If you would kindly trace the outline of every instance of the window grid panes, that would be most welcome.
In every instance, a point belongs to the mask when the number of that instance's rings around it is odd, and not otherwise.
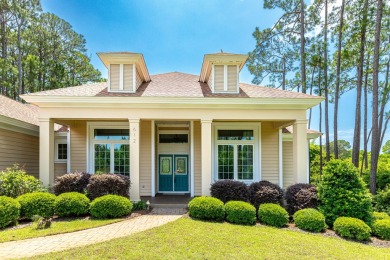
[[[218,179],[234,179],[234,145],[218,145]]]
[[[125,144],[115,144],[114,147],[114,173],[117,174],[121,174],[127,176],[129,176],[129,164],[130,166],[129,159],[129,145]]]
[[[237,145],[237,155],[238,153],[237,163],[238,171],[237,169],[238,175],[238,179],[241,180],[252,180],[253,178],[253,145]]]
[[[111,163],[110,154],[110,144],[95,144],[95,173],[97,174],[106,173],[110,173],[110,161]]]
[[[67,160],[67,144],[58,144],[57,148],[58,150],[57,152],[58,160]]]

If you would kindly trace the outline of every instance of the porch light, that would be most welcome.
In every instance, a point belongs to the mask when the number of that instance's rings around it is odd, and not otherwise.
[[[150,201],[148,199],[146,203],[147,207],[147,210],[149,210],[150,206]]]

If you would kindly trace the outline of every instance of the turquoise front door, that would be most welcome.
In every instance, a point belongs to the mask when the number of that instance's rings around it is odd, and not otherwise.
[[[159,155],[159,192],[189,192],[188,169],[188,155],[179,155],[165,154],[163,155]]]

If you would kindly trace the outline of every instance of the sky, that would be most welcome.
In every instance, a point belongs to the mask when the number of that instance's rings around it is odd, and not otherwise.
[[[222,51],[242,54],[246,54],[255,48],[255,40],[252,35],[256,27],[262,29],[272,26],[281,15],[280,10],[263,10],[263,1],[257,0],[141,0],[41,0],[43,11],[53,13],[70,23],[75,31],[83,35],[87,41],[86,46],[93,65],[102,72],[103,77],[107,77],[107,70],[96,55],[97,52],[129,51],[143,53],[150,75],[176,71],[199,75],[204,54],[213,53]],[[352,144],[354,121],[354,109],[356,93],[351,91],[342,96],[339,106],[339,125],[338,138],[346,140]],[[240,73],[240,82],[250,83],[253,77],[245,66]],[[318,129],[318,110],[314,109],[311,129]],[[333,128],[333,116],[330,116],[330,129]],[[390,131],[388,131],[385,140],[390,139]],[[330,107],[332,113],[334,107]],[[330,135],[333,140],[332,131]]]

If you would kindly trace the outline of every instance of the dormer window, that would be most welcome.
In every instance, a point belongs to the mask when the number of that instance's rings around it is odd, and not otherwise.
[[[232,54],[226,53],[218,53],[216,54],[209,54],[205,55],[202,68],[200,77],[200,81],[208,84],[213,94],[214,93],[226,93],[235,94],[239,93],[239,72],[242,68],[246,61],[248,57],[247,55]]]
[[[144,60],[142,54],[132,53],[124,52],[126,53],[120,52],[122,53],[97,53],[107,68],[108,70],[108,92],[114,92],[135,93],[142,83],[150,81],[150,77]]]

